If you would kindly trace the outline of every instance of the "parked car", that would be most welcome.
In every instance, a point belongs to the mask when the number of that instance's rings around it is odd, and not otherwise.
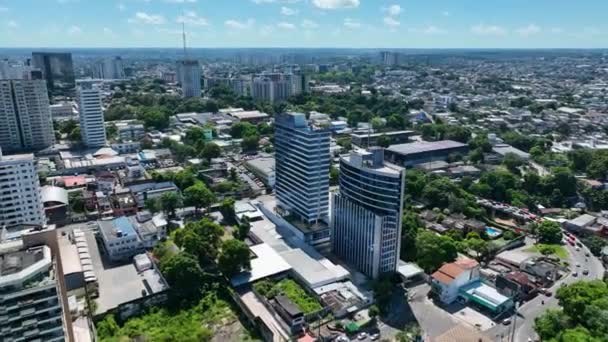
[[[378,333],[376,333],[372,335],[371,334],[370,339],[373,341],[375,341],[379,339],[380,338],[380,334]]]
[[[503,320],[502,323],[504,325],[510,325],[511,323],[511,319],[509,318],[507,318]]]
[[[589,274],[589,270],[588,269],[584,269],[586,270],[583,270],[583,275],[588,275]]]
[[[369,335],[365,332],[360,332],[362,333],[359,333],[357,338],[360,340],[363,340],[367,338],[368,336]]]

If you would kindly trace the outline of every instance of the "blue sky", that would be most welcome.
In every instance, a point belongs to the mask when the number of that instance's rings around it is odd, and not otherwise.
[[[407,48],[543,48],[560,47],[583,48],[608,48],[608,0],[602,0],[312,0],[0,0],[0,47],[181,47],[181,23],[185,22],[190,47],[384,47]]]

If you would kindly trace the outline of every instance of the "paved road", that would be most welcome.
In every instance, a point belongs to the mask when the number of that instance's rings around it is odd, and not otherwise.
[[[533,340],[537,337],[534,328],[534,319],[542,314],[547,308],[558,308],[558,301],[554,296],[556,291],[562,283],[566,284],[570,284],[580,280],[603,279],[604,268],[601,262],[590,254],[590,257],[586,258],[585,253],[589,252],[586,247],[580,248],[580,251],[576,251],[576,247],[565,245],[570,255],[571,273],[557,282],[551,289],[553,296],[549,297],[540,294],[536,297],[519,308],[518,313],[518,317],[514,318],[511,326],[498,325],[486,332],[489,336],[495,337],[496,341],[501,341],[500,335],[503,336],[502,341],[516,342],[527,342],[529,337]],[[515,329],[514,339],[509,341],[508,337],[512,333],[512,329]],[[589,269],[589,275],[585,276],[582,273],[584,269]],[[572,274],[576,270],[579,276],[575,277]],[[580,267],[575,266],[578,263]]]

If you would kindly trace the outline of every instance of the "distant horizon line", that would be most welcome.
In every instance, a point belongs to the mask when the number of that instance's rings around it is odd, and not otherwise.
[[[480,50],[484,51],[495,50],[608,50],[608,47],[321,47],[274,47],[270,46],[258,47],[247,46],[233,47],[190,47],[188,49],[230,50],[247,49],[257,49],[292,50],[296,49],[301,50]],[[183,47],[165,47],[161,46],[153,47],[139,47],[135,46],[125,47],[112,47],[108,46],[102,47],[39,47],[26,46],[12,47],[0,47],[0,50],[55,50],[59,49],[70,50],[112,49],[158,49],[183,50]]]

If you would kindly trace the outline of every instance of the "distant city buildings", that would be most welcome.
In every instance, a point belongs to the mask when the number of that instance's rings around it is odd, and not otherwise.
[[[104,123],[104,114],[102,108],[101,90],[90,83],[83,83],[85,82],[79,84],[77,95],[78,97],[78,104],[81,135],[83,144],[88,147],[101,147],[106,145],[106,135]]]
[[[403,169],[396,166],[385,164],[383,150],[379,148],[374,148],[367,151],[356,151],[340,159],[340,191],[332,195],[332,245],[334,253],[369,277],[376,278],[382,274],[391,273],[396,270],[400,252],[401,223],[403,210],[403,197],[405,181],[405,174]]]
[[[43,78],[46,80],[47,86],[49,93],[54,95],[57,94],[61,95],[72,94],[75,87],[75,75],[71,53],[41,52],[32,52],[32,62],[33,66],[41,70]]]
[[[177,62],[177,81],[181,84],[182,96],[186,98],[193,97],[201,97],[201,69],[198,60],[181,60]]]
[[[304,113],[282,113],[275,116],[276,178],[276,189],[278,206],[286,212],[295,216],[308,223],[314,223],[328,216],[329,169],[330,163],[330,155],[329,148],[331,131],[326,128],[317,127],[309,124]]]
[[[54,144],[54,135],[48,96],[45,82],[41,80],[0,80],[0,122],[0,147],[5,151],[32,150],[38,150],[46,148]]]
[[[0,189],[2,189],[0,196],[0,227],[9,227],[21,224],[26,224],[45,225],[46,221],[38,177],[34,163],[34,156],[30,154],[3,156],[0,149]]]

